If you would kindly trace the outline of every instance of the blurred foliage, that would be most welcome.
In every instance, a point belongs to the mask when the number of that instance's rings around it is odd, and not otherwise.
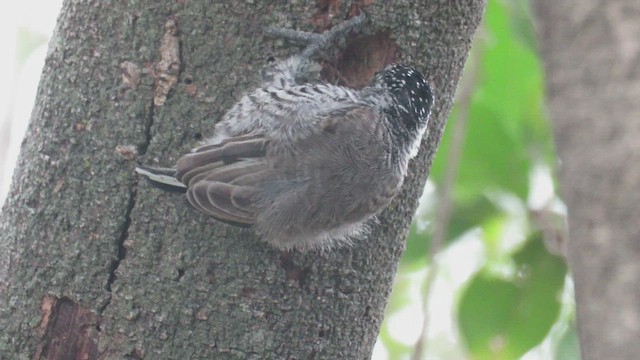
[[[469,236],[479,240],[483,250],[478,252],[479,264],[456,289],[452,306],[453,332],[459,338],[450,340],[451,344],[439,346],[438,339],[427,338],[426,358],[443,358],[429,350],[457,346],[457,355],[444,358],[495,359],[519,359],[546,340],[552,348],[543,358],[574,360],[579,358],[578,344],[573,323],[573,303],[563,298],[568,271],[562,258],[552,255],[545,248],[545,230],[534,215],[550,209],[531,209],[529,199],[540,195],[531,192],[535,167],[555,168],[555,159],[551,131],[543,110],[544,91],[542,66],[537,52],[531,12],[527,0],[489,0],[483,24],[478,31],[469,60],[476,69],[473,79],[462,78],[461,86],[472,86],[469,102],[455,105],[430,174],[434,190],[425,192],[423,203],[410,230],[406,249],[387,311],[380,338],[391,359],[408,358],[415,349],[392,334],[388,319],[411,303],[411,288],[429,288],[429,284],[413,284],[407,274],[432,271],[430,249],[433,230],[439,209],[439,202],[450,201],[451,214],[441,252],[445,253],[457,245],[462,247]],[[441,190],[447,168],[455,165],[448,162],[456,121],[466,121],[456,179],[450,199],[441,199]],[[437,265],[448,272],[456,272],[456,261]],[[459,106],[467,106],[467,111],[460,111]],[[546,201],[558,201],[556,195]],[[468,114],[464,120],[457,114]],[[434,281],[423,275],[425,282]]]
[[[549,255],[544,246],[539,232],[532,235],[523,248],[514,254],[515,272],[510,278],[505,279],[495,275],[481,272],[474,276],[463,293],[459,306],[459,326],[470,353],[477,359],[517,359],[543,340],[558,317],[561,306],[560,302],[566,271],[565,262],[560,258]]]

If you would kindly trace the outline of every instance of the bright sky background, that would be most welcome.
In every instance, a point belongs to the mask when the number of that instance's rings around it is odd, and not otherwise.
[[[29,119],[50,35],[52,33],[62,0],[22,0],[18,1],[0,1],[0,48],[3,52],[0,56],[0,109],[0,203],[3,203],[9,186],[14,162],[17,156],[20,144]],[[22,63],[17,62],[18,37],[20,33],[28,33],[36,37],[40,37],[44,40],[40,46],[27,57],[26,61]]]

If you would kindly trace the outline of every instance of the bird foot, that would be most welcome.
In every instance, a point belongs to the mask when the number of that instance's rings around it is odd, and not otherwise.
[[[264,29],[265,34],[272,37],[285,39],[297,45],[306,46],[299,56],[303,59],[308,59],[316,53],[332,44],[337,38],[343,36],[362,25],[366,17],[365,13],[361,11],[360,15],[351,18],[320,34],[295,30],[291,29],[275,27],[268,27]]]

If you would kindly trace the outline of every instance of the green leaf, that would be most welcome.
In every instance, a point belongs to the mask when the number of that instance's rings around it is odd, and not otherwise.
[[[544,247],[540,234],[536,234],[528,240],[524,247],[513,256],[517,275],[510,279],[499,278],[485,271],[478,274],[471,280],[467,288],[463,293],[458,308],[458,320],[462,336],[473,359],[517,359],[543,340],[556,320],[560,310],[560,294],[563,288],[567,269],[563,260],[548,253]]]
[[[542,67],[532,47],[522,41],[532,29],[525,29],[526,25],[520,18],[527,18],[522,6],[510,6],[506,2],[489,0],[483,34],[475,44],[473,51],[477,54],[479,67],[469,108],[466,133],[457,180],[454,192],[456,201],[465,202],[472,201],[487,191],[505,191],[515,194],[523,200],[527,200],[530,168],[535,160],[551,161],[553,156],[550,127],[543,113],[543,86]],[[431,172],[433,181],[441,184],[446,169],[452,133],[459,112],[454,108]]]
[[[473,279],[464,294],[459,309],[460,329],[467,346],[474,358],[479,359],[508,359],[504,356],[507,352],[508,342],[507,330],[510,314],[510,310],[517,301],[519,292],[517,286],[509,282],[483,275],[479,275]]]
[[[448,236],[449,239],[455,239],[470,230],[481,225],[488,220],[500,214],[499,210],[486,196],[479,196],[472,201],[465,203],[456,202],[454,205],[450,222]]]

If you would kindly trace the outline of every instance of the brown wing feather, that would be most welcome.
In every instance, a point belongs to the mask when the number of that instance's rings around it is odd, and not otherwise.
[[[219,144],[204,146],[185,156],[178,161],[176,178],[188,186],[187,195],[188,201],[197,209],[219,220],[239,226],[251,226],[255,221],[255,199],[258,193],[255,185],[261,181],[261,177],[255,175],[269,173],[265,157],[268,142],[265,138],[253,135],[227,139]]]
[[[219,142],[220,143],[204,145],[193,150],[194,153],[202,152],[213,149],[222,147],[224,145],[228,143],[248,140],[260,138],[261,136],[253,134],[249,134],[251,135],[246,135],[225,139]]]
[[[251,213],[235,208],[230,200],[233,196],[233,190],[224,187],[222,183],[207,181],[201,181],[188,189],[187,193],[187,197],[192,206],[201,211],[219,220],[238,226],[251,226],[254,221],[254,217]]]
[[[263,157],[265,154],[268,140],[259,137],[258,139],[242,140],[235,142],[228,142],[221,146],[212,148],[204,151],[197,151],[181,158],[176,165],[177,171],[176,178],[183,183],[188,183],[182,179],[184,175],[201,167],[207,167],[214,163],[221,162],[224,164],[230,164],[240,159]]]

